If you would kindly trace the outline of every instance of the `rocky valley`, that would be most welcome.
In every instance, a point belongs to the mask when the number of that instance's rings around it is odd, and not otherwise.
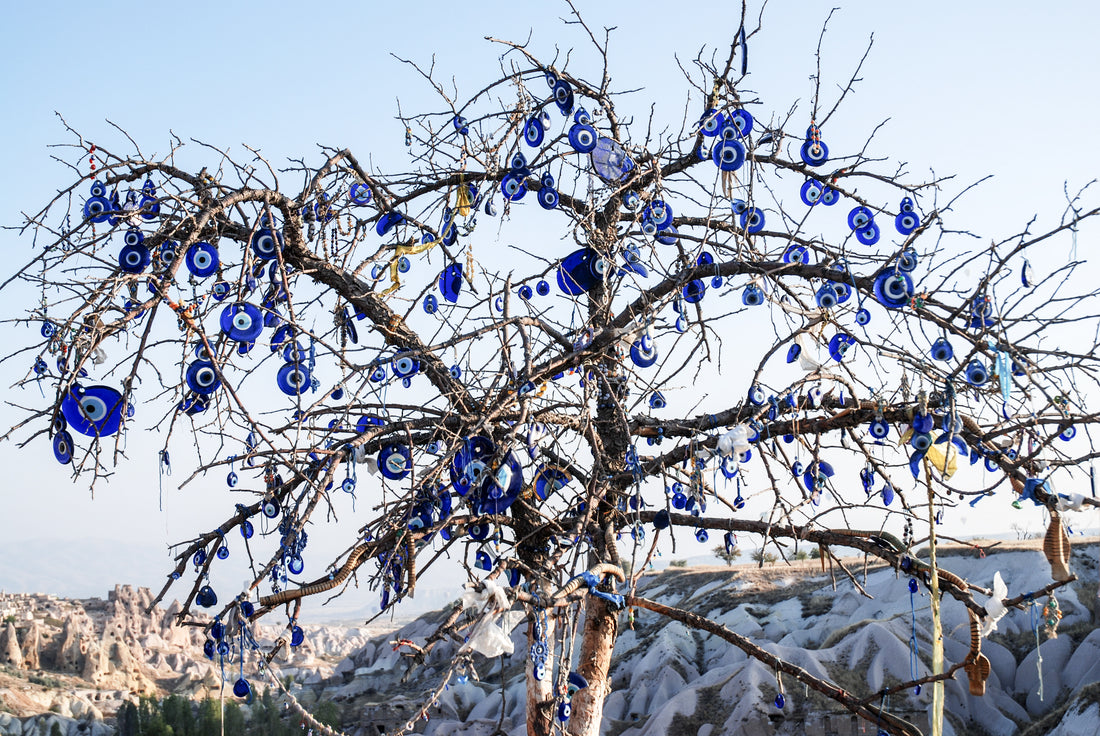
[[[0,734],[49,734],[55,723],[63,736],[112,734],[112,717],[122,703],[142,695],[178,694],[197,699],[220,694],[221,672],[202,652],[203,628],[174,626],[178,604],[148,612],[152,597],[147,589],[117,586],[105,600],[8,593],[0,596]],[[696,611],[854,694],[873,693],[929,672],[930,632],[927,593],[910,596],[907,575],[854,557],[830,570],[814,559],[785,565],[671,568],[642,575],[637,594],[670,606]],[[637,609],[632,620],[623,612],[603,725],[607,736],[808,734],[812,736],[856,736],[869,726],[792,679],[781,677],[720,638]],[[1078,580],[1055,593],[1063,615],[1054,638],[1035,620],[1042,602],[1009,612],[982,645],[992,667],[985,696],[970,695],[962,670],[946,686],[947,733],[992,736],[1028,735],[1087,736],[1100,731],[1100,633],[1096,632],[1097,546],[1077,544],[1071,561]],[[445,640],[414,666],[407,647],[394,646],[395,640],[423,643],[446,617],[443,610],[406,622],[374,624],[370,627],[310,626],[303,645],[273,662],[274,671],[306,709],[326,701],[337,706],[344,731],[354,736],[389,734],[413,719],[427,694],[439,686],[460,645]],[[475,673],[450,681],[415,731],[434,734],[524,733],[525,626],[511,632],[514,654],[475,661]],[[990,587],[998,570],[1013,596],[1039,589],[1051,581],[1040,550],[1035,542],[998,545],[979,556],[972,547],[943,548],[941,564],[975,585]],[[942,606],[947,664],[963,659],[970,643],[965,609],[948,598]],[[883,699],[888,709],[926,730],[931,688],[895,693]],[[778,692],[785,693],[783,708],[775,707]],[[918,659],[911,661],[910,642],[915,641]]]

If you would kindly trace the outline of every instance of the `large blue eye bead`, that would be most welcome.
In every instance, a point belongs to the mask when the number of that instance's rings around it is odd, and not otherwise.
[[[694,279],[683,288],[682,293],[685,302],[690,303],[697,303],[705,296],[706,286],[704,282],[700,279]]]
[[[815,295],[817,306],[823,309],[832,309],[838,304],[838,296],[835,287],[830,283],[826,283],[819,288]]]
[[[595,149],[597,142],[597,135],[595,130],[591,125],[579,123],[575,123],[570,129],[568,133],[568,139],[571,146],[579,153],[589,153]]]
[[[658,353],[655,345],[652,339],[648,336],[644,336],[633,343],[630,350],[631,359],[638,367],[647,368],[655,364],[658,358]]]
[[[908,235],[913,232],[920,223],[919,219],[914,212],[906,212],[902,211],[895,219],[895,227],[899,234]]]
[[[405,378],[416,374],[420,369],[420,364],[419,360],[407,355],[397,355],[393,361],[392,365],[394,374],[398,377]]]
[[[869,431],[872,437],[880,440],[885,438],[889,433],[889,425],[883,419],[874,419],[869,426]]]
[[[909,275],[903,272],[896,272],[891,269],[886,269],[879,273],[874,282],[874,293],[877,300],[886,307],[892,309],[898,309],[906,306],[914,293],[914,285]]]
[[[836,361],[841,362],[850,348],[857,343],[853,336],[843,333],[839,333],[829,340],[828,348],[830,355]]]
[[[108,386],[95,386],[85,387],[75,383],[62,401],[61,410],[70,429],[88,437],[104,437],[116,434],[121,424],[124,405],[122,393]]]
[[[372,190],[365,184],[360,182],[352,185],[348,195],[353,204],[362,206],[368,204],[372,198]]]
[[[379,470],[383,476],[391,480],[401,480],[411,472],[412,464],[411,453],[406,446],[398,444],[389,444],[382,448],[379,454],[377,463]]]
[[[213,589],[208,585],[203,585],[200,589],[195,598],[196,603],[203,608],[211,608],[217,604],[217,596]]]
[[[269,228],[260,228],[253,236],[251,242],[251,248],[256,257],[262,260],[272,260],[276,258],[277,252],[282,246],[282,237],[281,233],[277,234]]]
[[[873,222],[864,228],[856,231],[857,240],[864,245],[874,245],[880,240],[880,231],[878,225]]]
[[[559,202],[559,196],[556,190],[550,187],[543,187],[538,193],[537,197],[540,205],[544,209],[550,210],[556,208]]]
[[[106,197],[100,196],[91,196],[85,203],[83,210],[84,218],[94,223],[99,223],[106,222],[110,216],[111,206]]]
[[[569,83],[563,80],[559,80],[553,89],[554,100],[562,114],[566,115],[572,112],[574,104],[574,94]]]
[[[943,336],[934,341],[930,351],[930,356],[933,360],[942,361],[950,361],[954,356],[953,348],[950,343]]]
[[[127,244],[121,250],[118,257],[120,269],[124,272],[134,274],[142,273],[149,265],[152,259],[151,254],[146,246],[140,242],[135,244]]]
[[[656,226],[658,230],[663,229],[672,224],[673,220],[673,213],[671,207],[667,205],[664,201],[658,199],[651,202],[647,205],[643,211],[643,218],[649,220]]]
[[[730,114],[729,118],[729,122],[738,132],[743,137],[747,136],[751,133],[753,126],[753,117],[746,109],[737,109]]]
[[[523,130],[525,142],[532,147],[537,147],[542,144],[544,137],[544,127],[538,117],[532,117],[526,123]]]
[[[974,386],[983,386],[989,379],[989,372],[985,365],[975,358],[968,365],[966,371],[966,378],[967,382]]]
[[[185,262],[190,273],[199,278],[204,278],[213,274],[220,266],[218,252],[209,242],[201,241],[193,244],[187,251]]]
[[[395,211],[390,211],[381,215],[378,220],[375,227],[377,234],[383,237],[399,224],[403,223],[405,219],[402,213]]]
[[[711,109],[703,116],[700,126],[700,131],[703,136],[712,137],[717,136],[726,123],[724,115],[720,112]]]
[[[143,219],[151,221],[157,218],[160,212],[160,205],[156,198],[155,190],[151,188],[147,189],[143,188],[145,194],[141,198],[138,204],[140,215]]]
[[[452,303],[456,303],[463,285],[463,280],[462,265],[456,263],[450,265],[442,271],[438,280],[438,287],[440,292],[446,301]]]
[[[55,458],[59,463],[64,465],[71,463],[73,458],[74,446],[72,437],[67,430],[62,429],[55,434],[52,441],[52,447]]]
[[[746,153],[744,146],[738,141],[734,139],[721,140],[713,146],[711,154],[712,160],[721,171],[736,171],[744,164]]]
[[[760,232],[765,227],[765,219],[763,211],[756,207],[748,207],[740,216],[740,222],[741,226],[748,233],[752,234]]]
[[[816,142],[807,140],[802,146],[800,150],[801,157],[805,164],[812,167],[820,166],[827,162],[829,157],[829,153],[827,145],[821,141]]]
[[[918,264],[918,259],[916,254],[914,251],[907,249],[899,255],[897,263],[898,269],[906,273],[912,273],[916,268]]]
[[[309,369],[305,365],[298,363],[287,363],[282,366],[277,374],[276,380],[278,388],[285,394],[289,396],[298,396],[311,386],[311,377]]]
[[[866,228],[873,222],[873,214],[867,207],[859,206],[855,206],[849,213],[847,220],[849,228],[856,231]]]
[[[263,317],[259,308],[251,303],[241,302],[224,306],[220,316],[220,325],[222,330],[232,340],[243,343],[252,342],[260,335],[264,326]]]
[[[525,181],[523,177],[513,172],[510,172],[502,178],[500,188],[504,197],[510,201],[519,201],[525,196],[527,189]]]
[[[185,379],[189,388],[196,393],[202,395],[208,395],[214,393],[220,386],[221,382],[212,362],[204,360],[199,360],[192,363],[186,370]]]
[[[824,190],[824,186],[819,182],[813,179],[809,179],[801,186],[800,194],[802,201],[808,206],[816,205],[821,200]]]

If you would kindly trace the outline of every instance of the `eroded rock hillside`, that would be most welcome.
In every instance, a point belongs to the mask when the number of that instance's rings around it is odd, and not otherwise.
[[[0,593],[0,734],[48,734],[56,722],[64,736],[111,734],[110,719],[124,700],[175,693],[199,699],[219,692],[219,674],[214,664],[203,656],[204,631],[198,627],[175,626],[178,603],[148,612],[153,598],[148,589],[117,585],[107,598],[65,599],[50,595]],[[307,640],[281,661],[281,672],[305,683],[321,683],[334,674],[334,664],[366,644],[368,629],[306,625]],[[268,632],[261,626],[261,643]]]
[[[867,595],[863,595],[838,567],[824,573],[816,560],[757,569],[752,566],[671,569],[642,576],[638,594],[668,605],[700,612],[792,662],[855,693],[869,693],[910,679],[910,640],[914,627],[907,576],[881,566],[865,568],[859,559],[844,562]],[[873,733],[872,727],[791,679],[784,678],[785,707],[775,708],[776,674],[723,640],[639,609],[632,629],[624,613],[611,676],[612,692],[606,704],[604,733],[614,736],[656,736],[666,734],[767,736],[778,734],[821,736]],[[971,696],[962,670],[946,687],[947,734],[1092,736],[1100,732],[1100,637],[1093,622],[1098,575],[1096,546],[1076,546],[1071,565],[1081,579],[1056,593],[1063,614],[1056,639],[1041,633],[1038,653],[1031,610],[1012,610],[982,646],[993,667],[984,697]],[[442,643],[404,680],[409,662],[391,644],[397,638],[423,643],[443,619],[442,613],[421,617],[394,633],[370,642],[338,665],[334,678],[321,685],[297,688],[303,703],[331,700],[342,706],[345,730],[356,736],[376,736],[404,725],[453,660],[457,645]],[[478,663],[479,681],[452,682],[417,731],[432,734],[492,734],[501,722],[507,734],[524,734],[524,625],[512,632],[515,654]],[[941,564],[974,584],[988,588],[999,570],[1012,596],[1038,589],[1050,582],[1050,569],[1035,543],[998,546],[983,558],[968,548],[941,550]],[[947,663],[962,661],[970,646],[964,607],[948,597],[943,606]],[[927,731],[931,686],[918,695],[910,691],[889,697],[886,706]],[[930,616],[927,593],[914,597],[919,674],[929,674]]]
[[[176,605],[146,613],[152,598],[146,589],[119,586],[105,599],[66,600],[44,595],[0,595],[0,735],[48,735],[55,723],[64,736],[106,736],[113,731],[111,717],[123,701],[144,694],[218,695],[219,672],[202,654],[203,630],[174,626]],[[916,633],[919,674],[929,673],[929,599],[922,591],[911,600],[906,576],[855,557],[828,571],[812,560],[788,565],[675,568],[643,575],[637,593],[660,603],[701,613],[814,674],[857,694],[872,692],[910,679],[910,637]],[[784,678],[785,705],[776,708],[776,674],[721,639],[638,609],[632,625],[623,612],[602,729],[607,736],[712,735],[722,734],[840,736],[873,733],[873,728],[792,679]],[[1100,731],[1100,639],[1095,624],[1098,568],[1096,545],[1076,545],[1071,566],[1080,579],[1056,593],[1063,616],[1055,639],[1040,631],[1038,652],[1034,626],[1039,610],[1011,610],[982,646],[993,667],[984,697],[970,696],[963,671],[946,686],[947,734],[1093,736]],[[329,700],[338,706],[344,730],[352,736],[390,734],[411,719],[455,659],[458,643],[443,641],[417,666],[409,669],[408,646],[394,647],[399,639],[421,645],[447,616],[440,610],[393,628],[307,627],[306,642],[275,668],[281,678],[292,676],[292,693],[306,708]],[[515,654],[489,659],[475,657],[477,676],[452,680],[416,732],[434,734],[524,734],[524,625],[511,632]],[[971,548],[942,549],[941,564],[975,585],[989,589],[998,570],[1013,597],[1049,584],[1051,575],[1037,543],[1001,544],[982,558]],[[946,661],[962,661],[970,645],[965,608],[948,597],[943,605]],[[931,688],[892,695],[884,704],[926,731]]]

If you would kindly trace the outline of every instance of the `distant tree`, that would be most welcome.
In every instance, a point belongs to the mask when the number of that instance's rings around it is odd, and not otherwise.
[[[245,732],[245,717],[239,705],[235,702],[231,700],[224,703],[224,731],[218,736],[244,736]]]
[[[141,736],[172,736],[172,731],[166,721],[156,698],[150,697],[141,697],[138,706],[138,728],[137,733]]]
[[[838,85],[814,73],[805,103],[757,99],[747,83],[747,48],[760,31],[744,8],[728,49],[684,63],[686,98],[644,105],[651,124],[635,121],[613,79],[606,38],[573,14],[569,22],[602,63],[581,69],[568,53],[541,58],[530,44],[502,42],[501,72],[463,96],[431,67],[411,66],[439,96],[434,109],[400,113],[409,159],[380,168],[361,150],[325,147],[283,165],[179,140],[163,158],[93,144],[79,134],[55,153],[74,173],[24,225],[33,250],[6,284],[21,281],[40,294],[23,319],[37,327],[30,344],[8,346],[48,398],[27,409],[16,430],[47,439],[65,469],[93,484],[126,457],[125,430],[158,427],[164,467],[179,447],[196,458],[177,478],[227,477],[225,504],[175,551],[175,567],[156,600],[181,584],[181,622],[198,606],[246,628],[224,642],[254,678],[261,656],[247,628],[264,615],[286,615],[279,649],[296,640],[302,599],[368,588],[385,611],[412,594],[425,567],[444,557],[459,558],[473,581],[500,580],[528,616],[528,733],[548,736],[567,704],[571,652],[587,686],[571,696],[570,735],[599,734],[621,609],[640,607],[709,632],[707,618],[629,594],[622,558],[643,562],[652,536],[734,534],[851,548],[913,571],[932,592],[934,632],[941,591],[981,619],[985,609],[935,561],[936,513],[1002,491],[1051,509],[1053,531],[1062,531],[1049,478],[1075,480],[1091,453],[1070,441],[1100,421],[1086,406],[1100,379],[1096,286],[1048,256],[1057,239],[1074,237],[1100,213],[1084,193],[1067,192],[1066,214],[1055,228],[994,239],[972,238],[943,177],[917,178],[875,151],[872,125],[862,146],[827,144],[862,69]],[[917,729],[879,706],[887,694],[852,694],[742,638],[734,642],[751,656],[826,696],[874,726],[909,736]],[[888,523],[926,522],[932,558],[917,561],[907,535],[843,526],[850,508],[884,508]],[[253,566],[245,596],[211,585],[210,571],[244,537]],[[317,560],[308,536],[342,533],[326,521],[351,510],[356,494],[371,494],[333,560]],[[280,727],[266,692],[251,729]],[[440,675],[446,681],[464,674],[477,654],[463,651]],[[144,700],[139,711],[142,734],[166,730]],[[429,691],[408,729],[429,711],[443,686]],[[653,125],[670,108],[687,113],[678,121]],[[482,620],[499,614],[493,607],[466,612]],[[939,694],[945,674],[926,679]]]
[[[260,696],[255,698],[252,705],[244,732],[250,736],[289,736],[297,731],[283,718],[283,711],[273,697],[271,688],[265,688]]]
[[[160,709],[164,720],[174,736],[195,736],[196,722],[192,703],[189,699],[179,695],[172,694],[165,697],[160,704]]]
[[[687,566],[686,560],[680,559],[676,559],[669,562],[669,567],[674,568],[683,568]]]
[[[211,736],[214,734],[219,734],[221,729],[221,722],[220,711],[218,701],[208,697],[204,699],[200,702],[197,710],[196,725],[196,733],[200,736]]]
[[[244,716],[238,704],[230,698],[221,703],[218,699],[206,698],[199,705],[195,733],[199,736],[223,736],[221,711],[224,704],[224,736],[245,736],[245,721]]]
[[[755,562],[770,565],[778,561],[778,556],[774,553],[766,551],[762,549],[756,549],[751,555],[751,559]]]
[[[131,701],[124,701],[117,711],[116,720],[118,736],[139,736],[139,725],[137,708]]]
[[[713,548],[714,555],[725,562],[727,566],[731,566],[735,560],[741,557],[741,551],[739,547],[733,546],[728,548],[724,545],[718,545]]]
[[[342,724],[342,717],[340,709],[335,703],[329,700],[325,700],[320,702],[311,709],[312,716],[320,722],[328,726],[339,729]]]

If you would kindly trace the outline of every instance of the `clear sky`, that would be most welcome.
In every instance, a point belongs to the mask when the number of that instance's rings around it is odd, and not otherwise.
[[[421,78],[390,54],[435,66],[440,79],[463,94],[478,90],[497,70],[502,49],[483,40],[486,35],[523,41],[544,58],[577,47],[569,68],[580,77],[596,78],[601,73],[580,29],[562,24],[569,7],[557,2],[301,3],[17,3],[8,8],[0,39],[0,91],[5,107],[0,123],[4,172],[0,179],[0,225],[16,225],[71,180],[67,170],[51,160],[50,144],[71,142],[55,111],[89,139],[125,153],[129,145],[108,120],[127,130],[147,155],[164,155],[172,133],[240,151],[249,143],[277,164],[294,155],[317,160],[317,143],[350,148],[381,166],[404,164],[403,129],[395,119],[398,98],[405,112],[440,109]],[[1063,183],[1075,189],[1100,174],[1095,73],[1100,67],[1100,6],[1090,2],[895,2],[839,0],[822,53],[825,94],[846,82],[873,32],[875,41],[856,92],[827,130],[831,147],[862,144],[876,124],[889,121],[875,137],[874,152],[909,162],[911,171],[958,175],[948,194],[988,174],[995,177],[961,203],[956,221],[989,239],[1013,234],[1038,212],[1039,227],[1052,225],[1064,211]],[[43,438],[24,449],[1,443],[4,545],[32,538],[92,537],[126,539],[160,557],[163,547],[211,524],[210,504],[224,502],[220,476],[180,492],[165,478],[165,513],[159,512],[155,448],[132,438],[130,463],[91,500],[85,484],[73,484]],[[733,3],[579,2],[591,26],[617,26],[611,40],[612,75],[619,88],[642,88],[619,103],[643,121],[653,103],[660,121],[678,124],[687,94],[676,60],[687,65],[701,49],[724,51],[738,26]],[[749,84],[763,102],[758,118],[782,113],[811,93],[815,43],[830,3],[772,2],[764,13],[764,31],[751,41]],[[5,272],[30,258],[31,244],[11,231],[0,231]],[[15,318],[36,295],[15,287],[0,293],[0,317]],[[11,349],[31,342],[30,328],[4,324],[0,332]],[[1007,516],[984,514],[966,521],[967,532],[1007,526]],[[28,367],[23,357],[0,365],[0,379],[10,386]],[[9,403],[40,405],[38,390],[9,389]],[[0,406],[0,424],[7,426],[21,419],[17,408]],[[103,560],[75,560],[91,576],[102,575]],[[1052,260],[1067,257],[1063,248],[1050,250]]]

